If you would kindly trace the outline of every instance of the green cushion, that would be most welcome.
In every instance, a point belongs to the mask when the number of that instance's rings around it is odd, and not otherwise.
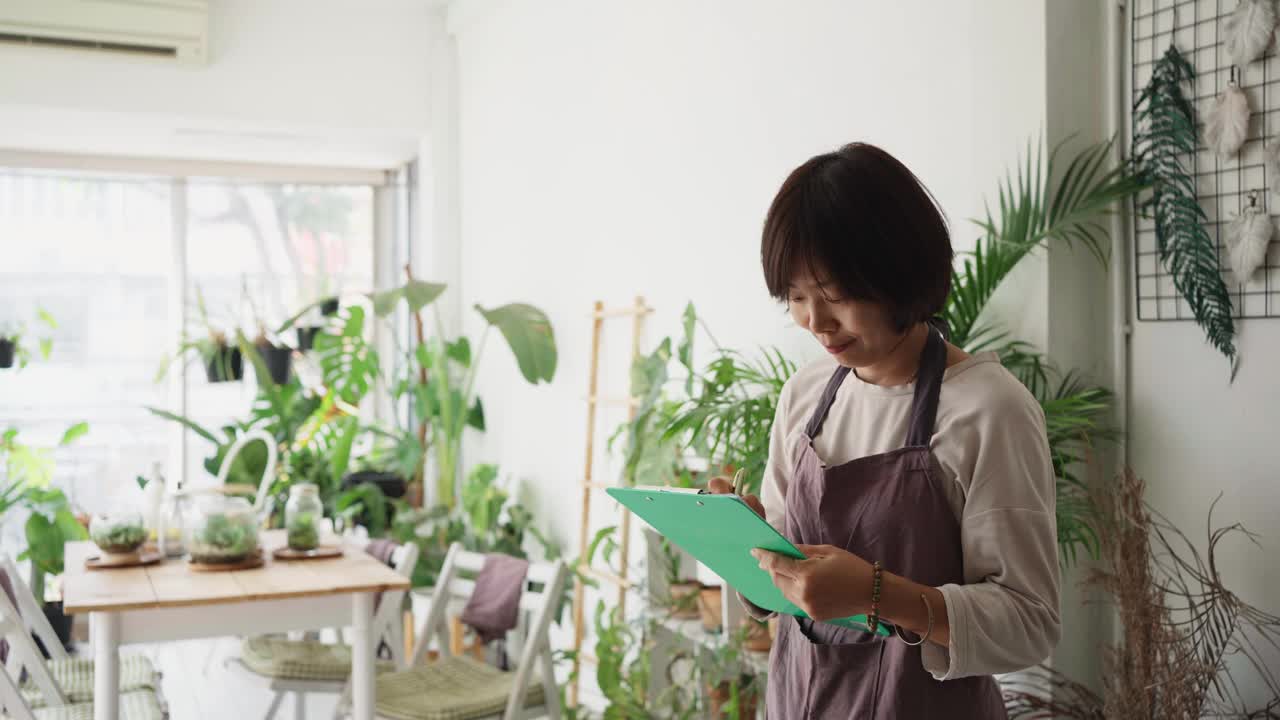
[[[259,636],[246,639],[242,644],[242,660],[246,667],[261,675],[273,678],[318,681],[344,682],[351,673],[351,650],[348,644],[327,644],[314,640],[293,640],[279,636]],[[394,663],[379,661],[377,671],[388,672],[394,669]]]
[[[163,713],[155,694],[150,690],[140,690],[121,694],[120,699],[120,707],[119,719],[124,720],[163,720]],[[89,701],[58,707],[35,708],[34,713],[36,720],[93,720],[93,705]],[[9,715],[2,715],[5,720],[9,719]]]
[[[377,715],[398,720],[467,720],[498,714],[504,710],[514,682],[515,673],[505,672],[466,656],[453,656],[433,663],[379,676],[376,688]],[[543,705],[544,689],[540,682],[533,681],[526,692],[525,707]]]
[[[94,661],[89,658],[69,658],[60,660],[50,660],[46,664],[53,677],[71,703],[90,702],[94,695]],[[158,677],[153,665],[147,657],[140,655],[123,655],[120,662],[119,688],[122,693],[145,689],[156,690]],[[22,696],[31,707],[38,708],[48,704],[39,688],[28,678],[21,688]]]

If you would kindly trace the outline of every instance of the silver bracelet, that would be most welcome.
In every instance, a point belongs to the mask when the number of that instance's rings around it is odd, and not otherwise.
[[[910,642],[902,635],[900,626],[895,626],[895,631],[902,642],[909,646],[918,646],[927,641],[933,629],[934,623],[934,614],[931,606],[925,594],[921,592],[920,597],[927,610],[928,623],[926,632],[917,642]]]

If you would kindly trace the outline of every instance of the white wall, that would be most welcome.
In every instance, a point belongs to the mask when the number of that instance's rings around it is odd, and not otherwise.
[[[390,167],[413,158],[428,124],[428,66],[430,25],[437,23],[431,3],[421,0],[215,0],[210,3],[210,63],[206,66],[189,66],[161,60],[94,53],[0,46],[0,146],[52,150],[379,167]]]

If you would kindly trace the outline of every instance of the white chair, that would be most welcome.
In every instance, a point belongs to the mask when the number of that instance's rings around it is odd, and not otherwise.
[[[378,717],[396,720],[471,720],[481,718],[512,720],[544,716],[556,719],[560,718],[559,691],[555,678],[548,630],[564,587],[568,570],[563,561],[530,563],[519,605],[525,632],[515,651],[519,658],[515,672],[503,671],[469,657],[452,655],[448,641],[446,610],[454,602],[470,598],[476,583],[458,576],[461,571],[478,573],[484,565],[486,555],[465,551],[458,542],[451,545],[438,580],[408,669],[378,675],[376,688]],[[430,664],[424,664],[432,638],[436,640],[439,658]],[[535,667],[540,671],[540,682],[534,682]]]
[[[28,704],[37,708],[47,704],[49,700],[39,683],[41,674],[49,676],[58,690],[57,700],[61,702],[88,702],[93,698],[94,678],[94,661],[90,658],[70,657],[62,645],[31,590],[23,580],[11,558],[0,553],[0,568],[7,576],[16,601],[16,606],[0,591],[0,614],[11,617],[16,624],[28,631],[26,637],[29,642],[31,633],[37,636],[51,657],[46,663],[33,642],[34,655],[21,661],[30,677],[19,685],[19,689]],[[143,690],[159,691],[161,677],[150,660],[143,655],[127,654],[122,657],[119,672],[121,693]],[[41,667],[39,673],[27,665],[27,660],[38,660]],[[15,676],[21,678],[20,672],[14,672]]]
[[[248,671],[254,676],[268,679],[270,689],[276,694],[264,717],[269,720],[277,714],[287,694],[292,693],[294,697],[295,718],[306,718],[305,697],[307,693],[343,693],[350,678],[351,668],[350,646],[341,643],[341,629],[335,629],[339,644],[325,644],[312,637],[296,640],[281,637],[261,636],[247,639],[243,642],[241,656],[228,661]],[[406,590],[383,592],[373,620],[373,636],[388,643],[392,658],[386,670],[405,667],[404,630],[401,610]],[[391,564],[397,573],[406,578],[411,577],[420,549],[411,543],[397,548],[392,555]],[[348,539],[348,549],[364,550]]]
[[[16,609],[4,593],[0,591],[0,634],[9,644],[9,654],[0,673],[0,702],[6,717],[15,720],[75,720],[93,718],[92,691],[83,702],[71,702],[63,687],[49,670],[25,625],[20,620]],[[154,689],[137,689],[120,693],[121,719],[126,720],[163,720],[166,712]],[[20,685],[14,678],[21,678],[24,671],[30,679],[29,685]],[[88,684],[92,688],[92,676]]]

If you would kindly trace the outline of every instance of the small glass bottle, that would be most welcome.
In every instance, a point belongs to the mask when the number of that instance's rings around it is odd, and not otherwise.
[[[285,510],[285,519],[288,547],[296,551],[315,550],[319,545],[324,509],[319,497],[317,484],[301,483],[292,486]]]
[[[159,517],[157,545],[160,552],[166,557],[180,557],[186,554],[185,542],[187,525],[192,511],[189,497],[182,486],[182,482],[178,481],[176,489],[171,493],[166,493],[160,510]]]

